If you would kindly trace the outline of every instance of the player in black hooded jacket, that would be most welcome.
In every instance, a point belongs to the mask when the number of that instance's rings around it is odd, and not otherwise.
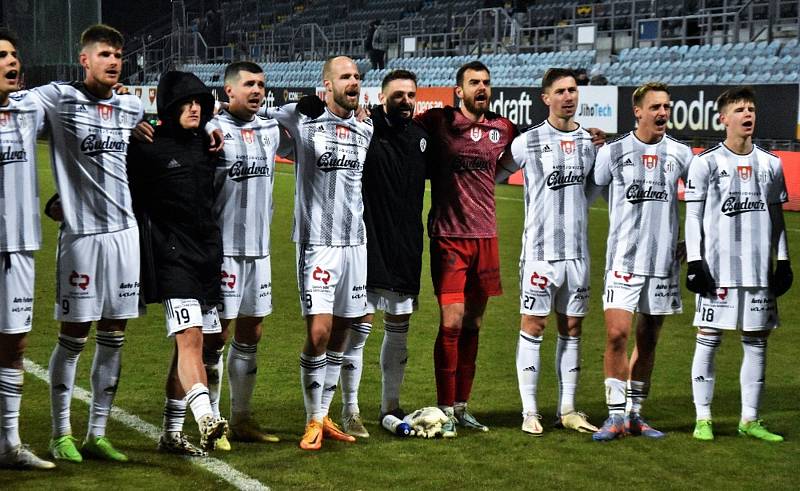
[[[189,455],[203,455],[227,429],[227,421],[212,415],[202,354],[203,333],[221,329],[215,306],[219,300],[219,283],[222,254],[221,234],[212,213],[215,194],[214,181],[216,157],[208,151],[209,141],[204,129],[206,123],[213,115],[214,100],[208,88],[192,73],[168,72],[161,77],[158,88],[158,111],[162,124],[156,128],[152,143],[132,142],[128,154],[128,171],[135,212],[141,231],[142,297],[149,303],[163,302],[166,314],[168,336],[175,338],[176,348],[167,382],[167,406],[165,410],[165,428],[158,446],[160,450]],[[188,442],[182,432],[182,423],[188,401],[200,429],[202,451]]]

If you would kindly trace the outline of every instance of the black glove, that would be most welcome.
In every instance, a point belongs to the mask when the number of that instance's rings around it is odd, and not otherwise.
[[[770,289],[775,296],[778,297],[786,293],[791,287],[793,280],[793,274],[789,260],[778,260],[769,282]]]
[[[688,262],[688,267],[686,281],[686,286],[689,290],[702,296],[713,296],[716,292],[716,287],[714,279],[711,275],[704,261],[700,260]]]
[[[304,115],[312,118],[316,118],[322,115],[325,110],[325,104],[317,95],[308,95],[301,98],[298,102],[296,107],[299,112]]]
[[[48,200],[44,208],[45,215],[55,221],[63,221],[63,212],[61,208],[61,204],[60,197],[58,193],[56,193]]]

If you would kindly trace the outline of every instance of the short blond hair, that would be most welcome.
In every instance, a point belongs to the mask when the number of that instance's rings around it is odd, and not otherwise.
[[[632,95],[632,104],[636,107],[640,107],[647,93],[652,91],[669,93],[667,84],[660,82],[648,82],[635,89]]]

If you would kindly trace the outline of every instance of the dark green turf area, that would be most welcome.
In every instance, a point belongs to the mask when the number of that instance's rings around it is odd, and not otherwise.
[[[352,445],[328,442],[320,453],[304,453],[296,447],[305,420],[299,381],[298,357],[305,334],[295,282],[295,251],[290,239],[293,196],[293,174],[290,166],[279,165],[275,183],[275,212],[272,232],[274,313],[266,319],[264,338],[260,347],[258,383],[253,405],[261,421],[284,439],[279,444],[235,444],[233,452],[213,454],[236,469],[275,489],[457,489],[653,489],[796,489],[796,470],[800,461],[800,432],[795,426],[800,415],[800,333],[800,284],[779,300],[783,326],[770,338],[767,381],[761,413],[770,428],[787,438],[781,445],[738,438],[740,345],[737,335],[726,334],[717,363],[718,379],[714,409],[717,440],[710,444],[693,441],[694,410],[691,398],[690,369],[694,347],[693,298],[684,292],[684,314],[666,319],[650,395],[644,411],[652,425],[670,433],[662,442],[631,438],[606,444],[593,443],[590,436],[551,428],[557,396],[554,370],[555,330],[548,327],[543,345],[543,372],[540,379],[539,406],[546,424],[544,437],[536,439],[523,435],[514,361],[518,329],[518,259],[523,218],[522,188],[502,185],[497,188],[497,208],[505,295],[491,300],[485,318],[471,408],[492,430],[486,434],[463,431],[452,441],[403,440],[389,435],[376,424],[380,395],[379,350],[383,334],[379,319],[367,344],[360,403],[372,437]],[[0,472],[0,489],[226,489],[227,483],[182,459],[157,453],[154,442],[114,421],[107,432],[119,448],[129,453],[131,463],[111,464],[88,461],[80,465],[62,464],[53,472]],[[156,426],[161,424],[164,380],[171,353],[160,306],[151,306],[147,316],[130,322],[116,404]],[[579,406],[599,425],[605,417],[602,359],[605,338],[600,297],[608,221],[603,202],[590,211],[590,242],[593,262],[591,311],[584,324],[582,376],[578,396]],[[436,403],[432,354],[439,316],[425,266],[419,312],[412,318],[409,361],[403,395],[404,408],[412,409]],[[53,319],[55,227],[49,220],[44,225],[44,246],[36,256],[37,275],[34,326],[26,356],[46,368],[59,328]],[[44,383],[27,375],[22,414],[22,437],[44,456],[50,432],[48,389]],[[45,145],[38,146],[42,204],[52,194],[53,184]],[[800,272],[800,214],[786,213],[794,265]],[[72,422],[76,433],[83,437],[88,411],[86,404],[74,400]],[[86,389],[94,344],[90,341],[81,358],[78,384]],[[186,429],[196,437],[195,425],[188,416]],[[340,413],[338,397],[331,414]],[[227,412],[227,389],[222,398]]]

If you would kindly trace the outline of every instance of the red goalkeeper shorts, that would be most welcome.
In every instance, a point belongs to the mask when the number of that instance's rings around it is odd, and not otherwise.
[[[431,274],[435,293],[442,305],[458,303],[464,303],[466,299],[484,300],[491,296],[497,296],[502,294],[500,275],[498,245],[497,238],[456,238],[434,237],[430,241]]]

